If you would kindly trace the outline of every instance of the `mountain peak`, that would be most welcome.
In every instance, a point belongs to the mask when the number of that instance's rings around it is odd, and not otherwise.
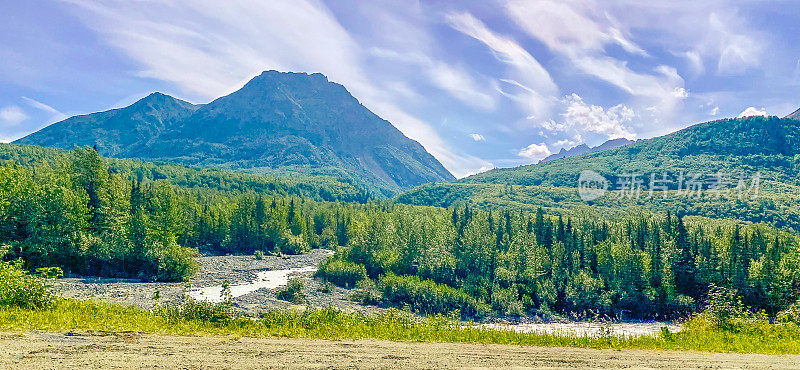
[[[790,118],[800,120],[800,109],[797,110],[787,116],[786,117],[786,118]]]
[[[190,108],[196,106],[193,104],[188,102],[171,96],[160,92],[153,92],[122,109],[129,109],[150,108],[171,107]]]
[[[245,86],[255,83],[270,81],[279,81],[283,83],[287,83],[291,81],[303,82],[326,83],[331,83],[324,74],[318,72],[316,73],[294,72],[283,72],[275,70],[266,70],[251,79]]]
[[[340,84],[329,81],[325,75],[267,70],[254,77],[240,89],[207,104],[195,105],[158,92],[149,95],[125,108],[67,119],[21,139],[18,143],[70,148],[76,145],[96,145],[104,155],[173,161],[199,166],[221,166],[246,170],[252,172],[325,174],[354,181],[389,196],[400,189],[435,181],[450,181],[456,179],[417,142],[405,136],[389,122],[381,118],[362,105]]]

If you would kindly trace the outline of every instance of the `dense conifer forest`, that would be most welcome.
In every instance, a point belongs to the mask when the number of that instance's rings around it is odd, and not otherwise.
[[[29,270],[57,265],[71,274],[129,277],[165,281],[188,280],[198,268],[193,257],[200,252],[213,254],[300,253],[319,247],[337,251],[320,269],[317,276],[342,286],[356,287],[364,303],[406,306],[421,313],[458,313],[467,318],[489,314],[562,313],[652,318],[672,317],[700,309],[704,295],[715,286],[731,289],[749,306],[775,313],[797,299],[800,291],[800,249],[796,235],[762,224],[642,211],[610,218],[583,211],[555,215],[542,211],[499,210],[487,211],[465,205],[448,208],[405,205],[356,197],[354,202],[331,201],[299,185],[252,190],[235,186],[197,186],[189,175],[193,169],[172,165],[126,165],[104,159],[90,146],[67,152],[43,152],[37,147],[9,146],[18,151],[30,151],[37,160],[24,162],[8,160],[0,168],[0,242],[7,250],[5,259],[22,259]],[[227,177],[239,181],[238,175],[219,171],[202,173],[208,183],[219,183]],[[174,174],[160,178],[141,175],[144,167]]]

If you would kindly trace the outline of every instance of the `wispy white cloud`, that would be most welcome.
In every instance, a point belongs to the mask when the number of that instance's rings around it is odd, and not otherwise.
[[[512,98],[531,114],[544,116],[548,114],[554,101],[553,97],[558,93],[558,88],[547,70],[531,54],[510,38],[501,36],[492,31],[482,22],[469,13],[451,13],[446,16],[447,23],[453,28],[485,44],[494,54],[497,59],[510,67],[511,72],[509,78],[500,81],[512,81],[515,86],[520,88],[515,93],[503,90],[499,91],[505,95]]]
[[[23,96],[22,100],[32,107],[50,114],[50,118],[48,123],[56,122],[64,119],[68,117],[67,115],[59,111],[51,106],[41,102],[34,99]]]
[[[486,111],[492,111],[496,106],[496,98],[485,90],[485,82],[482,87],[466,69],[450,65],[417,52],[401,53],[396,51],[377,48],[371,48],[370,54],[381,58],[390,59],[418,66],[434,86],[446,92],[466,105]]]
[[[731,29],[731,18],[722,19],[720,15],[716,13],[709,14],[709,24],[713,37],[716,37],[715,43],[719,51],[718,72],[725,74],[740,74],[748,69],[759,65],[763,46],[750,35],[736,32]]]
[[[9,127],[18,125],[30,117],[25,113],[23,109],[16,105],[10,105],[0,109],[0,121],[3,127]]]
[[[85,0],[66,0],[76,6],[77,14],[108,43],[122,51],[142,67],[137,75],[173,83],[196,99],[207,100],[232,92],[255,75],[266,69],[289,71],[322,72],[332,80],[343,84],[363,103],[377,114],[391,122],[406,135],[419,142],[458,177],[488,163],[477,158],[454,151],[441,138],[432,126],[399,107],[391,89],[384,90],[369,79],[364,64],[367,53],[351,36],[326,6],[315,0],[283,0],[269,1],[247,0],[228,1],[223,5],[211,0],[184,2],[173,0],[140,2],[120,1],[97,2]],[[456,72],[436,81],[444,88],[465,94],[469,80],[461,78]],[[440,73],[447,72],[446,68],[440,68]]]
[[[751,106],[747,108],[737,116],[737,118],[741,118],[755,116],[766,116],[768,115],[765,109],[763,108],[759,109]]]
[[[545,43],[550,49],[565,53],[572,53],[576,51],[592,51],[599,52],[603,50],[607,44],[616,44],[630,53],[643,55],[647,54],[642,48],[628,38],[627,34],[614,19],[607,13],[601,11],[595,2],[590,0],[567,1],[555,0],[510,0],[505,3],[508,14],[529,33]],[[600,13],[595,16],[589,13]]]
[[[668,115],[685,97],[675,91],[684,91],[684,81],[675,68],[664,65],[660,65],[649,71],[635,71],[628,66],[628,62],[606,54],[606,46],[617,45],[631,55],[647,56],[647,53],[628,36],[628,32],[620,23],[607,12],[599,10],[598,4],[591,0],[562,1],[550,0],[507,0],[505,8],[510,18],[527,33],[570,61],[578,70],[610,84],[636,97],[642,97],[657,105],[658,109]]]
[[[709,111],[709,115],[713,116],[717,116],[719,113],[720,108],[718,106],[714,106],[716,107],[712,108],[710,112]]]
[[[482,92],[476,81],[467,73],[464,70],[453,67],[444,63],[435,63],[428,71],[429,76],[436,86],[446,91],[456,98],[468,105],[471,105],[487,111],[495,108],[496,104],[494,97],[486,93]]]
[[[705,72],[705,65],[703,59],[697,51],[688,51],[681,54],[688,62],[692,73],[696,76],[701,74]]]
[[[473,140],[477,142],[481,142],[486,141],[485,136],[484,138],[481,134],[475,133],[468,134]]]
[[[739,75],[760,65],[769,40],[765,35],[746,21],[747,14],[739,9],[744,2],[732,0],[711,0],[700,2],[689,0],[675,0],[668,2],[652,2],[633,0],[602,1],[603,12],[611,14],[629,29],[633,29],[647,31],[648,42],[664,46],[676,54],[683,54],[687,59],[692,73],[697,74],[708,72],[727,75]]]
[[[606,45],[618,45],[631,54],[647,55],[643,49],[628,38],[627,33],[618,22],[607,13],[597,10],[597,4],[591,0],[567,2],[559,1],[519,0],[509,0],[506,5],[507,14],[527,33],[546,44],[550,49],[566,57],[581,71],[613,85],[634,96],[642,96],[655,99],[674,99],[673,90],[683,87],[683,80],[674,68],[661,65],[649,73],[637,72],[631,69],[625,61],[606,55],[605,50]],[[673,102],[666,102],[664,106],[673,106]]]
[[[543,143],[537,144],[529,144],[526,148],[521,149],[518,153],[519,156],[537,161],[545,158],[552,154],[547,145]]]
[[[32,107],[53,114],[60,114],[62,113],[48,105],[33,99],[23,96],[22,99],[24,101]]]

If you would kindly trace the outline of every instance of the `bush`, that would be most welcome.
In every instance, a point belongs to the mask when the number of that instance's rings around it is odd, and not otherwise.
[[[36,269],[36,274],[43,278],[48,279],[56,279],[60,278],[64,276],[63,270],[59,267],[42,267]]]
[[[55,301],[55,297],[45,283],[42,278],[30,275],[20,267],[21,261],[16,262],[0,262],[0,306],[15,306],[27,309],[40,309],[48,307]]]
[[[730,326],[734,321],[751,318],[751,316],[742,302],[741,298],[736,291],[723,287],[712,286],[707,295],[702,314],[714,325],[721,328]]]
[[[365,267],[362,265],[347,261],[336,259],[329,259],[319,268],[315,275],[316,276],[339,286],[348,287],[354,287],[358,282],[367,278],[367,273]]]
[[[305,253],[310,250],[310,246],[308,242],[301,236],[287,235],[283,240],[280,248],[281,252],[286,254],[295,255]]]
[[[331,283],[327,281],[323,282],[318,289],[319,292],[324,293],[331,293],[333,290],[334,285]]]
[[[257,260],[263,260],[263,259],[265,255],[263,251],[259,250],[255,250],[254,253],[254,258]]]
[[[287,285],[284,289],[278,292],[277,297],[278,299],[290,302],[296,304],[303,304],[307,302],[306,296],[303,292],[304,286],[303,280],[299,278],[289,280]]]
[[[523,305],[517,298],[516,292],[511,289],[496,289],[492,296],[492,308],[497,311],[507,316],[519,317],[525,315],[525,310]]]
[[[172,321],[176,321],[184,319],[189,320],[213,322],[222,322],[227,321],[233,318],[230,305],[227,303],[213,303],[205,301],[199,301],[188,297],[181,305],[177,306],[157,307],[155,313]]]
[[[188,281],[199,269],[199,263],[193,258],[199,253],[195,250],[190,248],[182,247],[174,243],[164,246],[156,245],[151,252],[147,253],[145,257],[147,260],[147,267],[140,272],[139,278],[143,280],[164,281],[168,282],[181,281]]]
[[[415,276],[399,276],[392,274],[387,274],[381,278],[378,285],[384,300],[394,306],[401,307],[408,305],[413,309],[424,314],[430,314],[451,313],[459,310],[463,317],[471,317],[484,313],[487,308],[465,292],[442,284],[438,284],[430,280],[423,280]]]
[[[366,305],[377,305],[381,299],[381,295],[373,281],[369,279],[365,279],[360,281],[356,285],[356,289],[350,297],[351,300]]]
[[[785,310],[778,313],[776,317],[776,321],[780,323],[793,323],[800,326],[800,301],[797,301]]]

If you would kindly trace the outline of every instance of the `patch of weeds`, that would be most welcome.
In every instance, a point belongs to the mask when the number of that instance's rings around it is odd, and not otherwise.
[[[278,299],[290,302],[296,304],[303,304],[307,303],[307,299],[303,291],[305,285],[302,279],[298,278],[294,278],[289,281],[286,287],[282,290],[278,292],[277,297]]]

